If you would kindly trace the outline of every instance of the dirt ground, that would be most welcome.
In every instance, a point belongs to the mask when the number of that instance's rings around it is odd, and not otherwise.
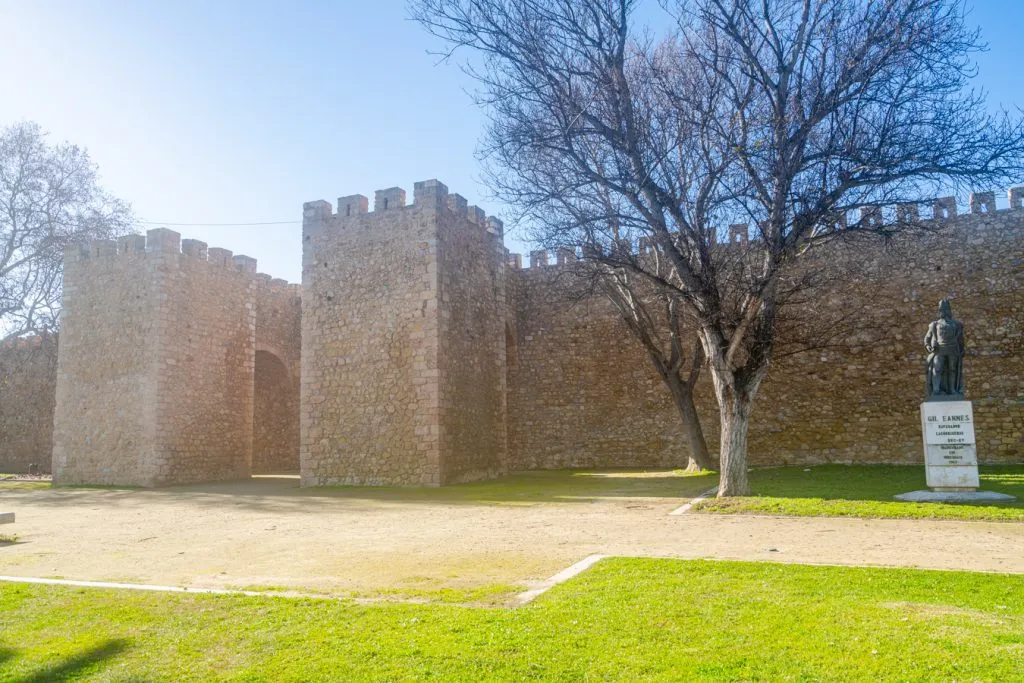
[[[0,511],[15,511],[18,522],[0,528],[0,533],[18,535],[17,543],[0,544],[0,575],[223,588],[282,588],[352,595],[372,595],[388,590],[425,591],[509,584],[526,589],[591,554],[759,560],[786,562],[894,566],[1024,573],[1024,524],[980,522],[822,518],[781,518],[698,514],[668,515],[689,498],[612,497],[586,501],[502,504],[436,500],[298,488],[297,477],[262,477],[246,482],[144,490],[0,488]]]

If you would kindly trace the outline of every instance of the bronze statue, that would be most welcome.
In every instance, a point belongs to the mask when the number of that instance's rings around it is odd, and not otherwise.
[[[931,323],[924,341],[925,347],[928,352],[926,382],[926,400],[963,400],[964,394],[963,369],[964,343],[964,328],[962,323],[953,319],[951,306],[948,299],[941,299],[939,307],[940,319]]]

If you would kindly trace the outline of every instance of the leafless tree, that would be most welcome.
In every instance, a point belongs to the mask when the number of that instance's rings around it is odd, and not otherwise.
[[[63,253],[66,246],[92,239],[113,237],[127,231],[133,221],[128,205],[110,196],[98,186],[96,169],[85,150],[67,143],[49,146],[38,124],[21,122],[0,130],[0,341],[30,333],[49,333],[56,330],[62,282]]]
[[[637,274],[630,269],[610,266],[606,261],[588,259],[583,262],[600,289],[616,308],[631,333],[643,346],[657,373],[668,389],[680,417],[688,449],[688,471],[717,469],[717,464],[710,455],[693,395],[706,360],[703,349],[687,318],[684,302],[673,292],[653,286],[645,280],[637,283]]]
[[[917,200],[941,188],[958,190],[1011,179],[1023,167],[1024,129],[1018,116],[988,113],[983,94],[967,89],[974,74],[972,54],[983,47],[977,31],[967,27],[965,2],[957,0],[664,0],[674,27],[659,40],[632,25],[637,0],[412,0],[412,15],[447,44],[447,55],[468,48],[466,67],[482,87],[477,97],[490,114],[483,150],[495,194],[518,209],[535,237],[547,247],[585,245],[614,223],[620,240],[646,237],[672,266],[667,274],[651,272],[641,259],[615,259],[611,248],[592,253],[676,293],[690,309],[708,362],[720,411],[720,496],[748,494],[746,438],[753,401],[773,361],[780,313],[793,298],[810,296],[815,278],[798,264],[821,243],[901,230],[906,226],[839,220],[856,209]],[[722,247],[721,225],[752,223],[755,234],[748,249]]]
[[[717,470],[717,463],[710,455],[699,415],[694,402],[694,392],[702,370],[706,365],[706,357],[695,333],[696,327],[687,307],[676,291],[651,281],[650,274],[668,278],[673,267],[658,250],[651,250],[643,255],[644,264],[638,264],[629,243],[621,239],[622,229],[618,219],[612,216],[603,224],[576,211],[574,202],[563,201],[561,208],[550,220],[568,219],[573,225],[586,224],[578,236],[582,238],[581,248],[563,243],[558,247],[565,272],[574,279],[567,284],[564,277],[553,282],[578,299],[601,294],[612,303],[630,333],[644,348],[655,370],[668,389],[680,417],[688,454],[687,471]],[[609,203],[614,200],[608,192],[604,192],[604,202]],[[605,244],[609,245],[609,253],[604,253]],[[584,259],[577,261],[578,251]]]

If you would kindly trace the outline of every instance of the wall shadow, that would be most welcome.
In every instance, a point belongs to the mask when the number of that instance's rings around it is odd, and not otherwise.
[[[261,475],[246,480],[174,486],[154,489],[120,490],[88,489],[84,487],[53,489],[53,495],[33,496],[32,505],[62,507],[72,504],[113,508],[138,505],[140,495],[154,500],[173,499],[204,507],[243,508],[268,512],[315,511],[320,508],[335,507],[349,500],[352,504],[485,506],[492,505],[524,505],[548,503],[575,504],[634,499],[689,500],[717,484],[717,474],[685,475],[673,470],[555,470],[518,472],[493,480],[436,487],[387,487],[349,486],[300,488],[299,478],[294,475]]]
[[[765,468],[752,470],[749,476],[754,495],[765,498],[808,499],[891,502],[894,495],[927,488],[925,466],[921,465],[865,465],[825,464],[815,465]],[[1018,499],[1017,503],[996,503],[1001,507],[1024,507],[1024,465],[979,465],[981,489],[1015,495]]]
[[[0,646],[0,666],[2,666],[5,662],[11,660],[17,655],[18,651],[11,648]]]
[[[97,664],[113,658],[128,649],[129,641],[122,639],[113,639],[78,654],[64,659],[34,673],[18,678],[12,679],[18,683],[51,683],[55,681],[69,680],[89,668]],[[4,651],[0,651],[2,657]]]

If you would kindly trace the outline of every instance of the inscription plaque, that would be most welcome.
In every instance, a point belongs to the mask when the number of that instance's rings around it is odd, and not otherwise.
[[[972,405],[970,401],[941,401],[921,403],[922,432],[924,440],[927,486],[939,489],[976,489],[980,484],[978,469]]]

